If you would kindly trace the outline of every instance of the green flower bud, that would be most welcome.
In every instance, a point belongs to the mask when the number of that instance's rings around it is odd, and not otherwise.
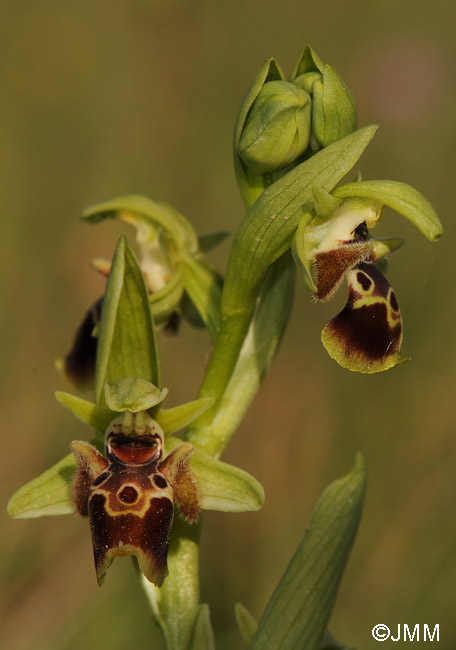
[[[271,172],[283,168],[292,162],[306,150],[309,142],[311,115],[311,102],[309,94],[304,90],[288,82],[282,81],[272,81],[265,83],[253,104],[248,115],[238,146],[238,154],[249,169],[256,174]]]
[[[324,147],[348,135],[357,129],[357,113],[355,97],[332,67],[326,64],[321,78],[317,78],[312,85],[312,131],[319,144]]]

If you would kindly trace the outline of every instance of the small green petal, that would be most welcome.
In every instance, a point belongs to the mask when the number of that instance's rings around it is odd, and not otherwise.
[[[168,409],[159,409],[154,414],[154,418],[159,424],[165,433],[169,435],[185,427],[212,406],[216,399],[208,397],[199,399]]]
[[[419,192],[408,184],[394,181],[380,181],[363,181],[342,185],[334,189],[332,193],[337,197],[360,197],[373,199],[391,208],[406,218],[420,230],[430,241],[437,241],[443,232],[443,228],[439,218],[431,203]]]
[[[114,419],[115,415],[110,409],[65,392],[57,391],[55,394],[57,401],[74,414],[79,420],[92,427],[102,434],[104,434],[106,429],[110,422]]]
[[[105,386],[105,397],[107,406],[111,411],[120,412],[129,411],[135,413],[146,410],[155,406],[163,401],[168,393],[168,388],[161,389],[149,382],[137,377],[127,377],[113,384],[107,382]]]
[[[254,636],[258,626],[258,623],[252,615],[242,603],[235,603],[235,616],[238,627],[246,648],[248,648]]]
[[[201,508],[205,509],[229,512],[255,511],[260,509],[264,503],[264,490],[259,482],[246,472],[236,467],[213,458],[195,448],[190,460],[190,467],[198,479],[198,485],[201,495]],[[177,446],[182,444],[181,439],[171,437],[166,440],[167,453]]]
[[[70,514],[76,511],[71,498],[71,485],[76,467],[76,460],[73,454],[70,454],[36,478],[24,485],[13,495],[8,504],[8,514],[14,518],[35,518],[43,516],[50,516]]]

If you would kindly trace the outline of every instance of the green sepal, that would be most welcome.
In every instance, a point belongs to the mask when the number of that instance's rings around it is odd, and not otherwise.
[[[214,341],[217,337],[220,325],[221,280],[218,273],[205,263],[186,256],[184,260],[185,270],[183,276],[183,283],[185,290],[189,297],[191,302],[197,310],[202,320],[207,327]]]
[[[317,293],[317,288],[312,275],[311,253],[315,249],[313,244],[306,235],[307,228],[312,218],[312,214],[306,213],[301,217],[293,240],[292,249],[293,258],[307,286],[313,293]]]
[[[198,238],[193,228],[188,220],[176,210],[167,204],[156,202],[146,197],[140,195],[128,194],[95,204],[87,208],[83,213],[82,218],[92,223],[96,223],[107,218],[118,218],[144,231],[140,235],[140,243],[145,243],[155,241],[158,235],[159,230],[163,229],[171,238],[181,253],[195,253],[198,249]]]
[[[129,411],[135,413],[149,409],[161,403],[169,392],[167,388],[160,389],[149,382],[137,377],[126,377],[113,384],[107,382],[105,386],[105,399],[107,407],[112,411],[119,412]]]
[[[391,208],[403,216],[419,229],[429,240],[434,241],[438,240],[444,230],[437,214],[431,203],[419,192],[414,188],[407,184],[400,182],[384,180],[376,181],[361,181],[342,185],[333,190],[332,194],[338,198],[351,197],[359,197],[372,199]]]
[[[182,404],[172,408],[166,409],[160,408],[153,412],[153,416],[166,434],[169,435],[185,427],[200,415],[206,411],[214,402],[214,398],[203,398]]]
[[[101,316],[95,377],[95,400],[97,404],[105,405],[104,387],[106,382],[114,383],[125,377],[137,376],[152,383],[157,386],[161,386],[160,367],[155,333],[148,294],[142,273],[135,255],[125,237],[123,235],[119,240],[114,256],[106,290]]]
[[[109,424],[117,415],[106,407],[98,405],[92,402],[66,392],[58,391],[55,394],[57,401],[74,414],[79,420],[98,431],[99,433],[104,434]]]
[[[323,74],[325,66],[314,50],[310,46],[306,46],[294,66],[290,75],[290,81],[295,82],[296,78],[304,74],[313,73],[318,73]]]
[[[230,231],[218,230],[205,233],[198,235],[199,250],[204,253],[210,251],[217,246],[222,242],[230,235]]]
[[[238,149],[240,140],[248,114],[254,102],[261,90],[264,84],[269,81],[283,80],[284,76],[278,63],[274,58],[268,58],[263,64],[252,85],[245,96],[238,115],[235,127],[234,136],[234,162],[236,178],[242,198],[246,207],[249,208],[261,194],[270,181],[262,175],[253,174],[246,166],[238,155]]]
[[[260,483],[248,473],[241,469],[216,459],[195,448],[190,460],[190,467],[196,476],[201,497],[201,509],[230,512],[258,511],[264,503],[264,490]],[[171,435],[166,441],[166,454],[170,453],[176,446],[182,444],[182,440]]]
[[[362,511],[366,477],[364,462],[359,455],[351,473],[333,483],[325,490],[316,507],[306,533],[265,610],[249,650],[269,650],[276,647],[285,650],[301,648],[308,650],[317,650],[323,637],[336,597],[340,581],[355,537]]]
[[[72,514],[76,510],[71,499],[70,488],[76,465],[76,460],[72,452],[49,469],[17,490],[10,500],[7,509],[9,516],[16,518],[35,518],[45,516]]]
[[[215,650],[215,639],[210,617],[210,611],[209,606],[205,603],[199,605],[196,616],[189,643],[187,647],[190,650]]]
[[[357,125],[357,115],[356,102],[354,96],[350,90],[331,66],[325,65],[322,78],[315,80],[312,86],[312,130],[319,144],[324,147],[354,132]]]
[[[234,608],[236,621],[238,626],[239,631],[246,647],[247,649],[253,639],[258,626],[258,623],[252,615],[242,603],[236,603]]]

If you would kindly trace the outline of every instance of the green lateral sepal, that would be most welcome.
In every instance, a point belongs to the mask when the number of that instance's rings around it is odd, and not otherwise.
[[[190,468],[197,477],[201,498],[201,509],[230,512],[258,511],[264,503],[264,491],[260,483],[244,470],[216,459],[195,448],[190,460]],[[171,437],[166,440],[167,453],[183,442],[179,438]]]
[[[14,518],[36,518],[44,516],[50,516],[71,514],[76,511],[71,498],[71,483],[76,467],[76,461],[73,454],[69,454],[52,467],[36,478],[30,481],[17,490],[8,503],[8,515]]]

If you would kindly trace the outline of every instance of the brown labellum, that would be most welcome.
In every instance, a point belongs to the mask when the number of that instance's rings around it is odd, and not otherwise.
[[[135,427],[123,428],[124,416],[120,416],[109,426],[106,438],[106,458],[86,442],[73,442],[71,446],[78,462],[78,468],[73,485],[74,502],[79,513],[89,517],[98,583],[102,584],[107,570],[115,557],[130,555],[136,556],[141,570],[147,579],[158,586],[162,585],[167,573],[167,554],[176,500],[182,514],[190,523],[196,521],[200,511],[197,484],[194,476],[189,467],[189,459],[194,447],[188,442],[178,446],[162,461],[163,435],[157,423],[146,415],[146,426],[139,434]]]
[[[328,352],[340,365],[351,370],[367,373],[372,373],[385,370],[405,360],[400,354],[402,338],[402,320],[396,297],[392,288],[373,262],[363,262],[347,274],[349,289],[349,297],[346,305],[339,314],[328,323],[322,333],[322,341]]]

